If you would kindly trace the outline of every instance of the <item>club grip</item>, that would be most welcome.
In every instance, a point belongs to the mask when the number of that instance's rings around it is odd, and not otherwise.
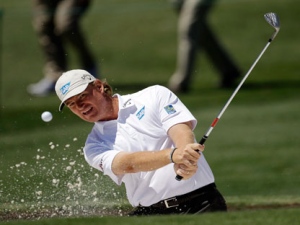
[[[199,143],[199,144],[203,145],[204,144],[208,137],[209,136],[204,135],[201,139]],[[181,181],[183,177],[179,175],[176,175],[175,179],[178,181]],[[197,150],[195,151],[200,151],[198,150]]]
[[[178,181],[181,181],[183,177],[179,175],[176,175],[175,179]]]
[[[203,145],[208,138],[208,136],[204,135],[201,139],[199,143],[199,144]]]

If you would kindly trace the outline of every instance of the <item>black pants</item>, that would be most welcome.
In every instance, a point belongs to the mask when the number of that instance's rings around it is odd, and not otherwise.
[[[70,44],[76,52],[81,64],[80,67],[92,73],[96,73],[91,69],[95,69],[96,61],[89,46],[90,46],[86,39],[85,35],[80,23],[84,15],[89,8],[91,3],[91,0],[33,0],[33,8],[34,12],[33,16],[33,25],[38,37],[39,43],[45,57],[45,61],[44,70],[45,76],[54,81],[60,77],[61,73],[68,70],[68,62],[67,45]]]
[[[166,204],[165,200],[147,207],[140,206],[135,209],[135,211],[131,212],[129,216],[156,215],[177,214],[197,214],[207,212],[227,211],[227,206],[225,200],[214,184],[209,185],[204,187],[196,190],[190,193],[183,195],[174,197],[176,203],[178,200],[178,204],[174,204],[174,200],[171,204]]]

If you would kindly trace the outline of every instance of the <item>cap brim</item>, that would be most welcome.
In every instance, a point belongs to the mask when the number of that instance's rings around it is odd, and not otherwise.
[[[63,98],[59,107],[59,111],[63,111],[62,110],[65,104],[64,103],[65,101],[74,96],[79,94],[84,91],[87,87],[89,83],[87,83],[85,84],[80,86],[75,88],[75,89],[72,90]]]

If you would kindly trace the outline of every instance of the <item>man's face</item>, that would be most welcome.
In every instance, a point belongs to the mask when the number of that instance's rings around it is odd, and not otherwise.
[[[72,97],[65,101],[65,103],[71,111],[82,119],[89,122],[93,122],[109,120],[115,118],[112,102],[112,98],[105,93],[104,94],[103,86],[100,80],[93,83],[89,84],[87,88],[81,93]]]

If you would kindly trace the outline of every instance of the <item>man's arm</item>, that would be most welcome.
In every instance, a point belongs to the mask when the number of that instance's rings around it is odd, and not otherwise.
[[[177,148],[173,155],[172,159],[174,163],[174,169],[177,175],[180,175],[184,179],[188,179],[196,173],[198,168],[197,163],[201,155],[201,153],[205,147],[197,143],[195,143],[195,139],[194,134],[192,130],[192,122],[185,122],[187,123],[178,124],[170,128],[168,133]]]
[[[169,148],[158,151],[144,151],[131,153],[125,152],[121,152],[116,155],[112,163],[112,170],[116,175],[120,175],[128,173],[134,173],[144,171],[150,171],[158,169],[170,163],[171,163],[170,156],[171,150],[173,149]],[[169,129],[168,133],[178,149],[174,152],[173,157],[173,161],[183,166],[187,170],[195,167],[195,163],[196,164],[199,157],[199,154],[195,151],[200,145],[194,142],[194,136],[191,127],[190,123],[184,123],[180,124],[176,124]],[[185,146],[190,143],[189,147]]]
[[[171,149],[169,148],[170,149],[166,149],[159,151],[144,151],[131,153],[125,152],[121,152],[116,155],[112,163],[112,170],[116,175],[120,175],[128,173],[133,173],[145,171],[150,171],[158,169],[170,163],[171,163],[169,156]]]

